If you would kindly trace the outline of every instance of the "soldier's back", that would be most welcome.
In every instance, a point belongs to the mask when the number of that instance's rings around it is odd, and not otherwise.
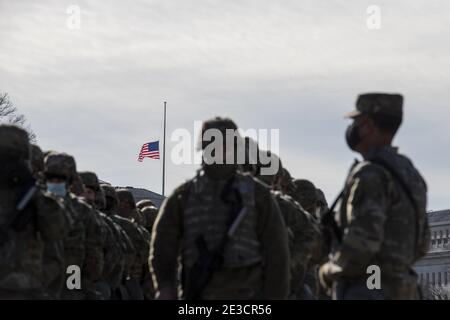
[[[62,218],[62,209],[54,198],[38,190],[35,194],[32,205],[28,205],[23,211],[18,211],[15,206],[17,198],[14,194],[16,190],[1,190],[2,208],[2,216],[9,219],[0,223],[0,235],[2,239],[0,246],[0,299],[45,299],[50,298],[44,282],[43,261],[43,255],[46,243],[59,241],[64,235],[65,224]]]

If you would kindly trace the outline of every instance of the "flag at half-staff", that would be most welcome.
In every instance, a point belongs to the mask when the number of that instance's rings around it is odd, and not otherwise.
[[[145,143],[142,147],[139,154],[138,159],[138,161],[142,162],[144,158],[160,159],[159,145],[159,141],[155,141],[153,142]]]

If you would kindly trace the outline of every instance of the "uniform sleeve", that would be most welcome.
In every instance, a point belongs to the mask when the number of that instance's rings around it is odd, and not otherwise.
[[[384,237],[384,225],[386,218],[386,212],[388,201],[388,190],[387,182],[384,178],[384,173],[378,168],[370,165],[361,169],[355,176],[351,185],[350,192],[346,205],[348,226],[344,231],[342,246],[333,259],[342,270],[342,275],[349,277],[365,274],[367,267],[374,255],[378,252]]]
[[[292,229],[295,236],[295,242],[294,251],[297,257],[297,263],[302,263],[306,266],[312,257],[315,252],[320,233],[319,229],[313,218],[310,214],[300,207],[296,207],[295,214],[293,221]]]
[[[262,186],[257,190],[257,209],[260,214],[258,224],[258,232],[262,247],[265,265],[264,266],[264,297],[267,299],[286,299],[289,293],[290,271],[290,260],[287,231],[277,203],[268,190],[264,189]]]
[[[168,290],[175,293],[177,286],[177,260],[179,253],[181,241],[181,207],[178,199],[179,195],[177,191],[165,200],[157,217],[152,232],[150,251],[149,264],[152,275],[154,286],[157,292],[163,289]]]

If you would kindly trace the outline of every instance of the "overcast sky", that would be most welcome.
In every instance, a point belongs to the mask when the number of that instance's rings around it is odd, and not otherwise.
[[[27,117],[42,148],[65,151],[75,156],[80,170],[93,170],[103,179],[115,185],[145,187],[157,192],[161,191],[161,161],[148,159],[141,163],[136,160],[143,143],[159,138],[162,129],[163,101],[168,102],[168,153],[174,144],[169,141],[171,132],[179,127],[193,131],[193,122],[218,115],[232,117],[241,128],[280,129],[280,153],[283,163],[295,178],[307,178],[324,190],[330,203],[341,187],[355,155],[346,146],[343,134],[348,123],[341,115],[353,108],[358,93],[372,91],[400,92],[405,96],[405,119],[396,141],[401,151],[409,156],[423,174],[429,186],[429,209],[450,209],[449,193],[450,179],[450,4],[449,0],[367,1],[315,1],[297,0],[269,1],[265,0],[77,1],[12,1],[0,0],[0,92],[8,92],[13,102]],[[176,166],[167,161],[167,192],[194,175],[195,165]],[[367,27],[368,5],[378,5],[381,11],[381,29],[374,30]],[[80,29],[72,29],[67,10],[73,4],[81,9]]]

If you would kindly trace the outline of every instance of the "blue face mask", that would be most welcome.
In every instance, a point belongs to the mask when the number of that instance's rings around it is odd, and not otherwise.
[[[65,197],[67,193],[66,186],[66,184],[64,183],[52,183],[48,182],[47,185],[47,190],[55,195],[59,197]]]

